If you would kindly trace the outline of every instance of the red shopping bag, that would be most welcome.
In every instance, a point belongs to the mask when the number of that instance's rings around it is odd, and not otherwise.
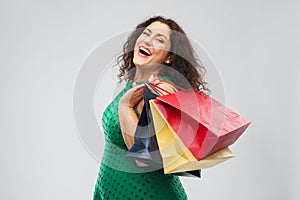
[[[152,100],[175,132],[192,153],[197,160],[204,158],[234,143],[246,129],[249,126],[250,122],[229,108],[207,95],[200,92],[184,90],[176,93],[158,97],[154,100]]]

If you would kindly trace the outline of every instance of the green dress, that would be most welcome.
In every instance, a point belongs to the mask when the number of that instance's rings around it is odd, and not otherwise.
[[[108,199],[113,200],[187,200],[187,196],[183,187],[178,177],[174,175],[164,174],[162,169],[154,169],[150,167],[141,167],[137,166],[134,160],[126,156],[127,148],[124,142],[119,124],[118,109],[119,101],[123,94],[132,87],[132,82],[127,82],[125,87],[115,98],[109,105],[103,113],[102,122],[106,143],[104,153],[101,162],[97,180],[94,191],[93,200],[104,200]]]

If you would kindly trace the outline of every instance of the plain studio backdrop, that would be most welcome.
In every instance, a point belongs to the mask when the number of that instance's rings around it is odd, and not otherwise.
[[[235,0],[223,1],[138,1],[44,1],[21,1],[13,0],[0,2],[0,20],[1,24],[0,41],[1,60],[0,77],[1,98],[0,103],[1,131],[0,153],[1,157],[0,174],[0,200],[34,199],[71,199],[86,200],[91,199],[98,174],[99,164],[89,151],[93,147],[85,146],[81,139],[85,133],[79,133],[74,122],[73,94],[78,76],[85,62],[92,52],[111,38],[132,29],[139,23],[148,17],[158,14],[175,19],[184,29],[190,38],[205,49],[221,78],[227,105],[251,121],[251,125],[232,148],[236,157],[217,166],[203,171],[201,179],[181,178],[190,200],[218,200],[295,200],[300,199],[299,190],[300,181],[298,171],[299,167],[299,120],[300,50],[299,1],[239,1]],[[112,97],[111,91],[116,89],[109,81],[115,78],[113,72],[106,71],[104,77],[113,77],[99,80],[97,88],[102,88],[103,102],[100,97],[95,104],[100,109],[104,108]],[[96,113],[94,117],[99,122],[101,113]],[[92,105],[80,105],[84,109]],[[99,138],[103,138],[103,133],[99,131]],[[208,77],[213,70],[208,69]]]

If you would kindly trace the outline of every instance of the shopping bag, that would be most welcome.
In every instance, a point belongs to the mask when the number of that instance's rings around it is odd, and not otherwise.
[[[194,91],[183,90],[176,93],[158,97],[154,100],[151,100],[152,104],[156,106],[155,108],[160,111],[163,117],[189,150],[198,161],[212,154],[233,144],[247,128],[249,126],[250,122],[229,108],[217,101],[212,97],[202,93]]]
[[[150,101],[150,106],[154,124],[156,135],[157,141],[162,158],[163,162],[164,173],[166,174],[185,171],[202,169],[212,167],[233,157],[232,153],[228,147],[226,147],[199,161],[194,156],[188,148],[174,131],[170,124],[165,120],[163,115],[157,107],[153,101]]]
[[[149,165],[155,168],[161,168],[163,167],[161,155],[159,150],[155,133],[154,127],[149,101],[151,99],[155,99],[158,95],[162,95],[162,90],[164,89],[154,88],[149,82],[145,82],[146,89],[143,92],[144,105],[142,110],[134,136],[134,143],[127,153],[127,156],[132,157]],[[197,169],[198,170],[185,170],[177,173],[173,173],[173,175],[181,176],[196,177],[201,178],[201,170]]]
[[[144,90],[143,93],[144,105],[141,113],[139,119],[135,132],[134,137],[134,143],[132,147],[128,150],[127,156],[136,158],[136,159],[154,167],[161,167],[162,165],[162,160],[158,147],[154,129],[150,107],[149,102],[150,99],[154,99],[158,96],[157,95],[148,90]]]

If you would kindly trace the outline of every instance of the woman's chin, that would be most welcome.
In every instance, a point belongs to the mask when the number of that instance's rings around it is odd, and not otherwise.
[[[136,67],[141,67],[139,68],[146,67],[155,67],[160,65],[159,63],[155,62],[152,61],[154,60],[137,59],[133,59],[133,62]]]
[[[135,61],[134,59],[133,63],[134,63],[136,67],[139,67],[148,65],[148,62],[142,61]]]

